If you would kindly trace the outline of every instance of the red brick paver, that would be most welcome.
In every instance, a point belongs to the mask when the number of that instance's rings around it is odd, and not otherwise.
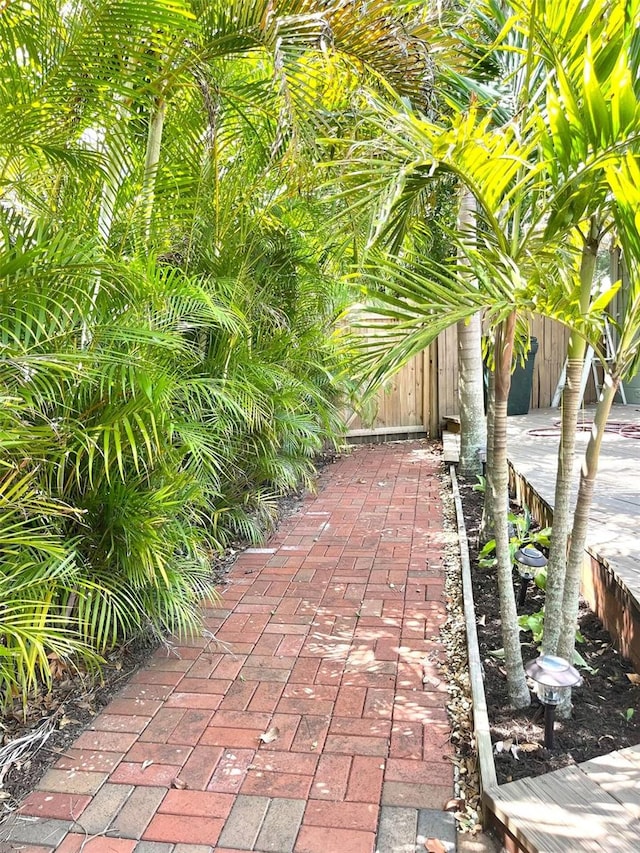
[[[437,667],[443,653],[438,632],[446,616],[442,554],[444,538],[439,486],[440,457],[425,441],[359,448],[329,467],[322,475],[319,489],[264,547],[247,549],[232,569],[220,606],[205,609],[207,627],[221,643],[198,637],[177,647],[171,656],[160,649],[59,761],[23,804],[20,815],[0,830],[8,850],[36,850],[40,853],[133,853],[151,850],[267,850],[284,853],[373,853],[381,806],[439,809],[451,795],[453,778],[446,709],[447,692]],[[56,847],[37,835],[38,820],[60,836],[68,822],[68,833]],[[269,730],[274,738],[262,743],[260,734]]]

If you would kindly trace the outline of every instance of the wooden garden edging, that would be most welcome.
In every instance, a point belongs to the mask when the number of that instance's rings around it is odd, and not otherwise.
[[[451,465],[450,472],[456,515],[460,552],[464,611],[467,642],[467,651],[473,710],[474,732],[478,757],[481,793],[497,786],[497,781],[483,679],[482,665],[479,651],[467,536],[461,500],[454,466]]]

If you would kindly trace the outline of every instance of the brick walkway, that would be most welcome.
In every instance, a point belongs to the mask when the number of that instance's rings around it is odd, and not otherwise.
[[[281,853],[413,853],[419,835],[440,837],[453,849],[452,817],[440,810],[453,791],[445,685],[440,681],[437,660],[443,652],[437,636],[445,615],[442,559],[443,529],[438,477],[440,460],[423,441],[358,449],[323,472],[318,496],[307,499],[301,511],[285,521],[267,547],[248,549],[233,567],[221,606],[207,610],[207,624],[222,644],[200,640],[178,646],[176,657],[160,649],[59,761],[0,832],[0,853],[213,853],[235,853],[248,850]],[[260,742],[260,734],[276,727],[279,735],[271,742]]]

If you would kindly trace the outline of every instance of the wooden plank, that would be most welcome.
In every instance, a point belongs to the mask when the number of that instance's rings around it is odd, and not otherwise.
[[[627,809],[585,774],[576,765],[540,777],[524,780],[527,787],[556,805],[564,805],[570,815],[579,837],[590,843],[594,838],[603,850],[619,853],[637,853],[640,843],[640,823],[631,816]]]
[[[485,791],[484,799],[490,809],[516,839],[524,849],[530,853],[603,853],[596,839],[598,827],[593,827],[595,834],[588,833],[584,838],[580,827],[574,826],[574,815],[564,804],[556,804],[538,791],[530,789],[526,784],[527,780],[520,780]],[[546,774],[543,778],[547,779],[554,774]],[[587,820],[582,826],[590,826]]]
[[[407,369],[403,372],[401,377],[402,381],[400,388],[401,397],[400,401],[404,411],[402,411],[402,423],[417,424],[418,420],[416,385],[417,379],[416,356],[407,364]]]
[[[416,413],[416,424],[420,424],[424,426],[428,433],[428,408],[424,404],[424,387],[428,369],[428,363],[425,363],[426,350],[415,357],[416,366],[415,383]]]
[[[565,359],[568,339],[568,332],[560,323],[535,314],[530,317],[530,335],[537,338],[539,347],[534,366],[531,409],[546,408],[550,406],[554,391]]]
[[[640,744],[638,744],[618,751],[620,755],[630,762],[636,767],[640,768]]]
[[[428,373],[425,368],[425,379],[424,386],[425,394],[428,394],[428,404],[425,403],[425,419],[424,423],[429,426],[429,433],[432,438],[437,437],[440,433],[440,409],[438,387],[438,346],[437,342],[433,342],[425,353],[425,364],[428,364]],[[428,382],[425,380],[428,375]],[[426,419],[428,412],[428,422]]]
[[[590,779],[619,802],[636,819],[640,818],[640,751],[637,746],[628,750],[616,751],[579,764],[581,771]],[[640,837],[637,844],[640,848]]]
[[[423,425],[412,425],[408,426],[382,426],[349,430],[346,437],[363,437],[369,435],[373,436],[386,435],[399,435],[403,434],[412,435],[426,435],[426,431]]]
[[[622,804],[576,767],[572,766],[539,777],[522,779],[487,792],[486,796],[495,814],[524,847],[534,853],[580,853],[590,851],[609,851],[619,853],[636,853],[640,847],[640,824]]]
[[[458,414],[458,382],[457,359],[457,326],[452,326],[441,334],[438,338],[438,388],[439,412],[440,418],[446,413]]]
[[[460,550],[461,568],[470,685],[472,698],[474,730],[480,770],[481,789],[490,789],[497,785],[497,781],[483,679],[483,669],[479,651],[468,544],[461,500],[454,467],[450,467],[450,473],[455,507]]]
[[[460,446],[460,435],[453,433],[448,430],[444,430],[442,434],[443,452],[444,462],[447,464],[459,462]]]

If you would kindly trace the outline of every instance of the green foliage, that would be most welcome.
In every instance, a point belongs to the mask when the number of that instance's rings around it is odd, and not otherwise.
[[[244,246],[242,269],[216,266],[188,274],[177,268],[152,262],[97,259],[81,243],[30,222],[20,242],[4,251],[0,297],[0,339],[3,344],[1,438],[5,474],[0,495],[5,505],[0,546],[5,607],[0,617],[3,648],[0,672],[6,702],[16,691],[24,695],[48,677],[48,655],[67,658],[80,650],[93,666],[98,653],[142,630],[183,633],[199,629],[199,601],[215,597],[211,584],[211,555],[235,538],[257,541],[273,516],[278,495],[312,480],[314,455],[339,434],[338,390],[333,377],[341,371],[341,353],[330,332],[336,308],[331,285],[308,256],[302,257],[293,234],[281,234],[278,249],[269,257],[264,247]],[[101,288],[91,295],[98,274]]]
[[[518,618],[518,623],[521,629],[532,632],[533,637],[533,642],[537,645],[541,644],[544,630],[544,610],[540,610],[532,614],[524,614]]]
[[[90,672],[110,647],[143,631],[186,633],[200,630],[199,602],[213,596],[211,557],[236,538],[258,542],[273,519],[279,495],[313,482],[315,455],[342,436],[341,405],[351,358],[349,338],[337,326],[348,292],[340,283],[342,246],[328,230],[334,208],[313,191],[320,136],[332,135],[353,119],[349,99],[363,81],[383,90],[387,79],[412,96],[423,89],[428,60],[408,14],[396,19],[396,3],[385,0],[363,5],[336,3],[321,15],[309,0],[270,3],[125,0],[70,5],[41,0],[36,5],[10,4],[0,15],[0,551],[0,702],[35,692],[50,681],[52,660]]]
[[[475,491],[484,494],[486,491],[486,477],[482,475],[477,475],[477,483],[471,488]]]
[[[542,643],[544,632],[544,608],[532,614],[524,614],[518,618],[518,625],[523,630],[531,632],[534,644],[538,646]],[[591,674],[595,674],[597,671],[589,665],[582,655],[576,650],[574,650],[574,665],[581,667]],[[584,642],[584,639],[578,630],[576,630],[576,642]]]
[[[550,542],[551,528],[532,529],[532,521],[530,511],[525,507],[523,513],[508,513],[508,520],[511,527],[509,541],[512,562],[515,562],[515,554],[517,550],[527,545],[541,546],[548,549]],[[479,555],[479,567],[488,568],[495,565],[495,558],[491,556],[495,553],[496,545],[495,539],[491,539],[482,548]],[[536,575],[535,583],[544,589],[544,573],[540,570]]]

